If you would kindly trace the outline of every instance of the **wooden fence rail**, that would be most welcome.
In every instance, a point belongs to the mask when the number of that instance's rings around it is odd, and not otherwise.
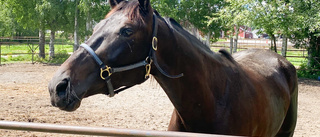
[[[3,56],[14,55],[32,55],[32,64],[34,61],[34,55],[38,54],[36,50],[37,50],[39,41],[39,37],[27,37],[21,36],[23,37],[0,37],[0,58],[2,54]],[[250,48],[263,48],[267,49],[270,47],[267,45],[271,43],[267,40],[265,39],[260,39],[254,40],[250,39],[252,40],[240,40],[239,43],[238,51],[240,50],[244,50]],[[2,53],[1,50],[1,45],[7,45],[11,46],[18,45],[22,45],[25,44],[27,45],[31,51],[31,53]],[[287,52],[302,52],[301,55],[297,56],[293,55],[288,55],[285,57],[290,58],[307,58],[307,53],[305,49],[292,49],[292,48],[287,50]],[[211,48],[213,49],[228,48],[229,50],[229,42],[216,42],[211,45]],[[73,45],[70,43],[63,43],[56,41],[55,44],[60,44]],[[0,66],[1,64],[1,59],[0,61]],[[48,44],[48,42],[45,43]],[[281,51],[281,49],[278,50]]]
[[[18,36],[16,37],[0,37],[0,57],[3,56],[9,56],[18,55],[16,56],[23,55],[32,55],[32,63],[34,63],[34,55],[40,54],[37,52],[39,41],[39,37],[35,36]],[[16,46],[19,45],[24,45],[29,47],[30,53],[20,53],[16,52],[12,53],[2,53],[1,48],[1,46],[7,46],[9,47]],[[55,45],[74,45],[71,43],[61,41],[57,41],[56,40]],[[48,40],[47,42],[46,40],[45,44],[49,44]],[[47,56],[50,53],[46,53]],[[1,66],[1,62],[2,63],[0,59],[0,64]],[[54,54],[56,55],[60,54],[58,53],[59,54]],[[47,37],[46,39],[48,39]]]

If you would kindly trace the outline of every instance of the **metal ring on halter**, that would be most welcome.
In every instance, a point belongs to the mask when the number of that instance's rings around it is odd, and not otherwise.
[[[152,47],[154,50],[155,52],[157,49],[157,45],[158,41],[157,37],[153,37],[152,43]]]
[[[109,73],[108,74],[107,78],[108,76],[109,78],[112,74],[110,70],[111,70],[111,67],[106,67],[106,69],[102,69],[101,67],[101,70],[100,75],[103,80],[106,80],[106,77],[104,77],[103,74],[105,72]]]

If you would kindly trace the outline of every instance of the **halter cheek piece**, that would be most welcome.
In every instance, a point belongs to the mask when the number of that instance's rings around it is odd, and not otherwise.
[[[159,71],[164,75],[169,78],[179,78],[183,76],[183,73],[182,73],[178,75],[170,75],[161,68],[157,61],[157,59],[155,55],[155,52],[157,49],[158,38],[157,40],[158,23],[156,17],[157,16],[154,12],[153,17],[153,32],[152,47],[150,50],[149,54],[146,58],[146,59],[137,63],[121,67],[115,67],[115,68],[108,66],[104,64],[93,50],[91,47],[84,43],[80,45],[82,47],[88,51],[93,57],[97,64],[99,65],[100,69],[100,76],[107,84],[108,89],[109,97],[113,97],[115,94],[120,92],[133,86],[128,86],[115,90],[114,89],[111,82],[111,75],[114,73],[130,70],[144,66],[145,66],[146,70],[145,79],[148,79],[150,75],[151,69],[151,64],[154,63],[154,64]]]

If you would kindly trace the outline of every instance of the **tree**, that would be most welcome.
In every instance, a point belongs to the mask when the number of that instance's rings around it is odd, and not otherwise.
[[[227,0],[228,4],[217,14],[218,18],[212,18],[211,21],[221,20],[226,27],[233,34],[234,27],[241,25],[247,25],[256,29],[260,30],[260,33],[264,33],[268,34],[271,38],[272,41],[271,46],[277,53],[276,36],[282,35],[284,38],[283,43],[286,44],[286,38],[291,35],[291,31],[297,27],[293,25],[291,21],[295,19],[295,15],[293,12],[293,8],[289,0],[273,1],[261,1],[251,0],[247,1],[241,0],[242,1],[234,0]],[[286,46],[283,46],[283,54],[285,57]]]
[[[62,26],[68,23],[67,18],[65,14],[66,9],[67,5],[67,1],[55,0],[42,0],[42,2],[41,3],[37,5],[37,10],[39,11],[40,15],[42,15],[40,19],[43,20],[43,26],[39,26],[51,30],[50,35],[49,52],[49,56],[52,57],[54,56],[54,46],[55,36],[55,32],[59,30],[62,30],[60,26]],[[40,34],[41,36],[43,35],[41,34]]]
[[[98,22],[105,17],[105,16],[110,10],[109,4],[105,1],[97,0],[74,0],[68,5],[73,5],[69,7],[69,17],[68,17],[70,22],[73,22],[73,24],[69,24],[72,26],[68,26],[63,30],[66,32],[73,33],[74,41],[74,50],[78,49],[80,41],[84,41],[86,37],[92,33],[92,30],[94,23]],[[74,29],[69,29],[72,28]]]
[[[181,19],[181,18],[178,14],[179,9],[181,9],[181,4],[179,0],[151,0],[152,5],[156,11],[157,10],[162,16],[170,17],[178,21],[182,20]]]
[[[216,18],[211,18],[211,21],[215,21],[219,20],[224,23],[227,28],[231,28],[233,30],[232,25],[237,23],[245,25],[246,24],[267,34],[271,37],[274,47],[273,49],[276,51],[276,35],[282,36],[284,45],[282,52],[282,56],[286,56],[286,44],[287,38],[290,38],[290,41],[294,43],[296,47],[302,47],[308,49],[308,67],[317,69],[320,68],[320,13],[319,15],[320,8],[320,4],[318,0],[299,1],[291,0],[282,0],[276,1],[264,0],[260,1],[252,0],[245,1],[229,0],[229,4],[223,8],[220,12]],[[241,17],[241,20],[236,19],[237,17]],[[239,10],[239,13],[235,12]],[[247,15],[242,17],[241,15]]]
[[[218,21],[216,22],[211,22],[208,26],[208,23],[209,19],[213,17],[213,13],[217,13],[224,5],[224,1],[220,0],[181,0],[181,9],[180,9],[178,14],[180,15],[181,19],[181,21],[188,21],[190,22],[203,33],[209,34],[215,38],[215,39],[219,38],[221,29],[222,29],[221,24],[222,23]]]
[[[44,57],[44,31],[43,27],[41,27],[43,23],[41,11],[40,13],[39,10],[35,10],[37,7],[41,2],[41,1],[32,0],[30,1],[10,0],[1,0],[4,6],[5,4],[8,10],[9,8],[10,10],[10,17],[12,21],[18,23],[13,25],[14,27],[15,28],[31,30],[39,30],[39,55],[40,57]],[[12,30],[16,33],[19,31],[16,29]]]
[[[295,18],[293,24],[290,24],[296,27],[292,30],[292,34],[290,36],[291,42],[293,42],[297,48],[298,47],[306,48],[308,52],[308,62],[307,67],[311,69],[319,69],[320,67],[320,16],[319,12],[320,8],[320,4],[318,0],[311,0],[307,1],[290,1],[290,7],[292,7],[292,12]],[[313,71],[309,72],[312,73],[316,73]]]
[[[11,36],[13,35],[13,31],[15,27],[14,24],[15,24],[15,20],[13,20],[12,9],[7,5],[8,4],[1,1],[0,2],[0,27],[1,25],[0,30],[1,34],[0,35],[3,36]]]
[[[270,36],[272,42],[271,45],[271,49],[273,49],[276,53],[277,51],[277,47],[276,42],[277,40],[276,35],[280,35],[280,34],[283,30],[283,28],[281,28],[281,24],[286,24],[284,17],[287,14],[283,14],[286,12],[285,7],[284,1],[258,1],[252,0],[247,3],[248,9],[250,11],[250,15],[248,17],[252,22],[251,26],[253,26],[257,29],[259,29]]]
[[[224,7],[216,13],[212,13],[213,15],[213,17],[211,17],[208,23],[210,25],[214,22],[216,22],[220,21],[223,27],[221,27],[223,31],[229,31],[230,39],[230,53],[233,53],[237,51],[237,45],[239,30],[240,26],[248,25],[248,22],[247,24],[249,13],[248,8],[245,1],[231,0],[226,0],[226,3]]]
[[[79,16],[79,12],[80,12],[78,7],[79,5],[79,0],[73,0],[75,1],[74,5],[75,3],[74,8],[75,8],[74,19],[74,25],[75,23],[74,28],[74,49],[73,47],[74,51],[78,49],[80,44],[79,43],[79,38],[78,34],[79,28],[79,20],[78,22]]]
[[[152,4],[157,11],[164,16],[168,16],[175,19],[176,20],[181,23],[181,25],[187,28],[191,25],[190,24],[194,27],[198,29],[203,33],[208,35],[208,39],[210,42],[210,38],[214,37],[215,39],[219,38],[220,34],[221,27],[220,22],[213,22],[209,25],[207,25],[207,23],[212,15],[221,9],[224,5],[224,1],[222,0],[152,0]]]
[[[15,13],[13,13],[13,8],[9,4],[4,1],[0,1],[0,36],[22,36],[20,35],[27,36],[33,36],[37,34],[37,29],[33,28],[24,27],[23,24],[22,24],[17,21]]]

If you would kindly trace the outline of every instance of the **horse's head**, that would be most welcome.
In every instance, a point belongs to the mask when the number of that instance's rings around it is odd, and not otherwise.
[[[80,105],[82,99],[89,96],[102,93],[112,96],[114,91],[123,87],[129,87],[143,82],[147,79],[148,69],[148,65],[150,65],[150,61],[148,57],[150,53],[152,40],[152,35],[154,31],[153,11],[150,4],[150,0],[135,0],[131,1],[117,0],[109,0],[112,9],[102,21],[95,26],[94,31],[92,35],[85,44],[82,44],[80,48],[71,55],[69,59],[64,62],[54,76],[49,85],[49,89],[52,105],[56,106],[63,110],[70,111],[76,110]]]

